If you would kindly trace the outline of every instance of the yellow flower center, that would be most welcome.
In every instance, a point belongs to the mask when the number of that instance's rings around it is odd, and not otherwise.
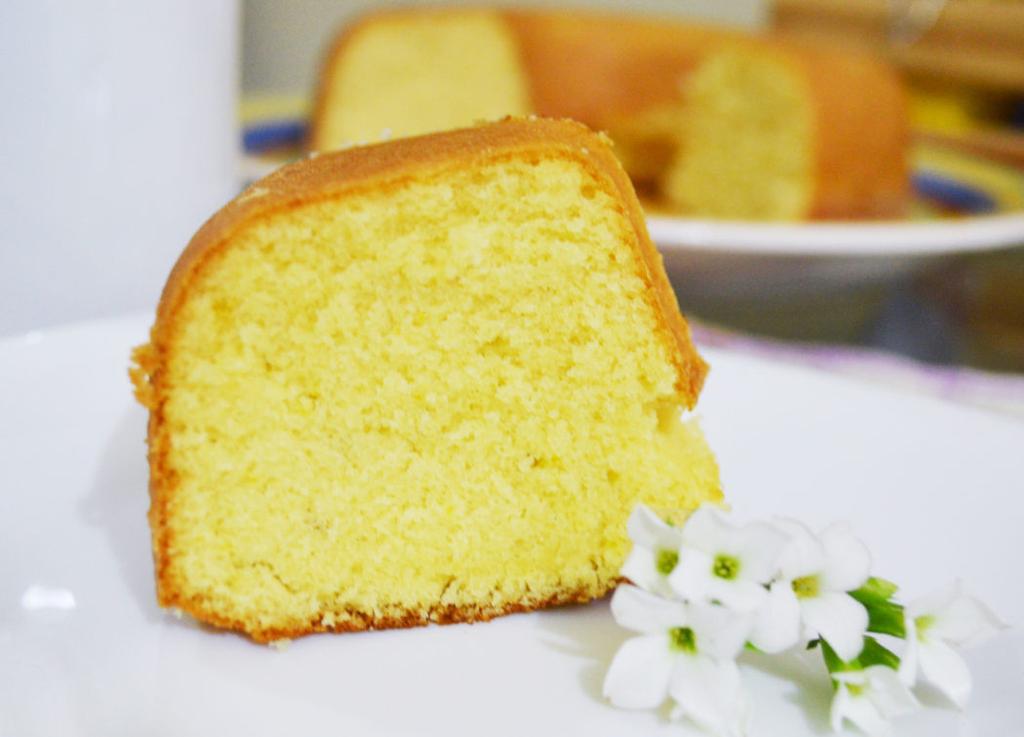
[[[667,575],[671,573],[677,565],[679,556],[677,552],[673,550],[664,549],[659,551],[656,560],[656,567],[659,573],[663,575]]]
[[[792,580],[792,589],[798,598],[813,598],[817,596],[819,592],[819,580],[817,576],[806,576]]]
[[[861,696],[865,692],[866,688],[865,686],[858,684],[851,683],[847,683],[846,686],[849,692],[853,696]]]
[[[676,627],[669,630],[670,649],[681,652],[692,654],[696,653],[696,641],[695,634],[691,628],[687,627]]]
[[[722,554],[715,557],[712,569],[714,575],[722,579],[731,580],[737,577],[740,569],[740,561],[735,557]]]
[[[917,630],[917,637],[920,641],[927,637],[927,632],[933,625],[935,621],[935,617],[932,615],[923,615],[915,618],[914,622]]]

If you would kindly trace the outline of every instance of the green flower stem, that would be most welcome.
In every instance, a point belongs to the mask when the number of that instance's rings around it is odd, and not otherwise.
[[[897,670],[901,659],[894,653],[882,645],[873,637],[865,636],[862,652],[853,661],[843,661],[825,640],[820,640],[824,660],[829,673],[861,670],[874,665],[882,665]],[[834,687],[836,682],[833,680]]]
[[[871,578],[859,589],[849,592],[850,596],[865,606],[869,617],[868,631],[875,633],[889,635],[904,639],[906,635],[906,628],[904,612],[904,607],[890,598],[898,591],[896,585],[883,579]]]
[[[887,600],[892,598],[898,590],[898,586],[893,582],[877,577],[870,577],[857,591],[866,596]]]

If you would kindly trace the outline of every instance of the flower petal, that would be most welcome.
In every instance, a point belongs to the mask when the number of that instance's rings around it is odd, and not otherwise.
[[[636,585],[646,590],[659,595],[668,595],[671,591],[667,581],[667,577],[657,570],[657,561],[658,549],[647,548],[636,544],[627,557],[620,571],[621,575]]]
[[[742,689],[738,667],[733,660],[715,660],[709,657],[698,655],[680,657],[675,663],[670,682],[669,692],[678,703],[679,710],[704,729],[716,735],[742,735],[745,731],[748,711],[746,699]]]
[[[761,583],[755,581],[742,579],[726,580],[712,576],[709,582],[707,593],[707,598],[712,601],[717,601],[726,607],[738,612],[753,612],[759,609],[764,603],[767,597],[767,591]]]
[[[681,530],[669,525],[652,510],[645,505],[639,503],[633,511],[627,521],[627,532],[635,545],[653,549],[657,548],[672,549],[678,548],[682,541]]]
[[[777,575],[781,556],[789,541],[788,537],[778,529],[766,523],[751,523],[739,529],[737,554],[741,562],[739,574],[741,578],[766,584]]]
[[[896,670],[883,665],[868,666],[864,671],[868,685],[866,694],[884,718],[890,719],[907,713],[917,708],[919,704],[907,687],[901,680]]]
[[[925,615],[934,615],[945,610],[957,598],[963,594],[960,580],[955,580],[942,588],[915,599],[906,605],[905,610],[908,619],[915,618]]]
[[[966,646],[976,644],[994,635],[1007,627],[984,603],[973,597],[961,593],[943,609],[934,613],[935,618],[925,637],[937,638],[958,646]]]
[[[844,593],[834,592],[826,592],[816,597],[799,600],[802,617],[808,627],[826,640],[843,661],[850,661],[857,657],[863,647],[863,642],[868,622],[868,614],[863,605]]]
[[[917,629],[914,617],[905,616],[905,646],[901,657],[898,671],[901,681],[910,688],[917,682],[919,667],[919,645]]]
[[[778,653],[794,645],[799,641],[800,631],[800,606],[789,581],[776,581],[771,587],[763,605],[756,615],[750,640],[755,647],[767,653]]]
[[[865,695],[853,696],[845,684],[840,683],[833,698],[830,715],[832,729],[837,732],[841,730],[843,720],[847,719],[855,724],[859,729],[872,737],[885,737],[892,733],[891,725],[881,714],[873,703]]]
[[[680,555],[677,565],[668,578],[668,582],[672,590],[680,597],[694,601],[704,601],[709,600],[714,576],[712,571],[713,561],[712,557],[702,550],[683,546],[680,551]]]
[[[840,732],[849,707],[851,696],[848,690],[844,685],[840,683],[836,687],[830,707],[830,725],[833,731]]]
[[[950,699],[958,707],[963,709],[969,699],[972,689],[972,682],[969,670],[963,658],[945,643],[937,641],[920,642],[918,654],[922,676]]]
[[[825,554],[823,546],[809,529],[799,521],[787,518],[776,518],[772,524],[787,536],[788,541],[780,557],[779,564],[781,577],[791,580],[820,572],[825,564]]]
[[[870,575],[871,557],[867,547],[855,536],[847,523],[835,523],[826,528],[819,537],[825,553],[825,564],[822,570],[822,582],[827,588],[838,591],[852,591],[863,585]]]
[[[689,548],[694,548],[712,556],[723,550],[731,550],[736,546],[732,544],[737,528],[727,521],[725,517],[717,508],[702,504],[688,519],[682,529],[682,537],[683,545]]]
[[[688,624],[693,630],[697,649],[700,654],[710,656],[717,659],[734,659],[743,647],[751,631],[753,624],[753,616],[749,614],[737,613],[725,607],[708,604],[689,604]]]
[[[626,629],[646,634],[665,634],[670,628],[687,624],[687,606],[681,602],[667,600],[631,585],[621,585],[616,589],[610,604],[611,612],[616,622]]]
[[[671,652],[667,635],[660,634],[632,638],[623,643],[614,658],[604,681],[603,692],[613,705],[629,709],[643,709],[654,708],[663,703],[667,695],[674,662],[678,656]]]

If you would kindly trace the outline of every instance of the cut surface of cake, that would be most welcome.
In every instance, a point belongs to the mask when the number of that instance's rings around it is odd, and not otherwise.
[[[751,40],[741,44],[725,45],[706,57],[690,74],[684,95],[685,129],[671,165],[665,169],[662,190],[666,199],[679,210],[728,220],[792,220],[902,217],[905,213],[909,180],[907,154],[909,134],[903,89],[890,68],[865,56]]]
[[[408,136],[467,126],[477,122],[531,112],[526,76],[522,69],[517,45],[511,30],[496,11],[471,9],[417,12],[389,11],[372,13],[346,30],[336,42],[339,52],[331,53],[325,83],[329,87],[321,91],[313,148],[325,150],[392,137]],[[331,104],[331,100],[345,100],[344,104]]]
[[[601,596],[614,586],[627,549],[626,518],[640,501],[679,519],[702,502],[721,500],[717,467],[695,420],[682,417],[695,404],[707,368],[695,351],[628,181],[603,138],[567,121],[512,119],[489,125],[326,154],[286,167],[249,188],[203,226],[179,260],[164,291],[149,344],[136,350],[133,374],[138,397],[150,410],[151,521],[159,602],[265,642],[310,633],[474,620]]]

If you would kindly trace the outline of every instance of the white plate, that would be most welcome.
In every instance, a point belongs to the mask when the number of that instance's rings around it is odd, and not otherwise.
[[[281,652],[175,619],[155,606],[148,544],[144,412],[132,402],[125,372],[129,348],[145,337],[148,319],[136,318],[78,326],[0,342],[0,735],[282,735],[556,735],[688,734],[656,714],[616,711],[598,698],[602,674],[624,634],[611,621],[605,601],[577,608],[507,617],[488,624],[305,638]],[[850,518],[876,554],[876,571],[903,583],[912,596],[959,576],[1013,625],[1024,623],[1023,536],[1024,424],[924,399],[750,358],[708,351],[714,367],[702,405],[707,431],[718,453],[729,498],[742,515],[793,514],[813,523]],[[1024,637],[1013,629],[967,655],[976,679],[976,696],[966,715],[932,706],[898,725],[902,736],[1011,735],[1024,734]],[[794,658],[777,667],[749,659],[743,667],[756,714],[753,735],[800,737],[824,732],[830,688],[814,669]]]
[[[649,215],[647,222],[652,239],[665,251],[683,250],[768,256],[875,257],[886,259],[897,257],[928,257],[990,250],[1024,244],[1024,213],[1006,213],[944,220],[859,222],[765,223],[720,221]]]
[[[775,302],[795,297],[831,295],[843,291],[890,288],[918,272],[955,257],[1024,245],[1024,212],[941,220],[877,222],[767,223],[729,222],[658,216],[647,217],[648,228],[678,291],[700,305],[709,300]]]

